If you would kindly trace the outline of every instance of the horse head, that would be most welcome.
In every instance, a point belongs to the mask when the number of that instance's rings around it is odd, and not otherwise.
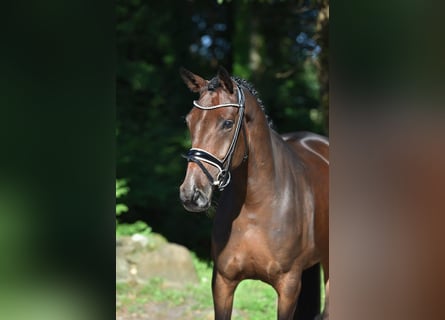
[[[210,207],[213,190],[217,187],[221,192],[230,182],[231,175],[230,170],[240,165],[247,157],[247,151],[246,136],[244,131],[244,139],[238,139],[242,130],[244,118],[245,99],[243,89],[236,84],[225,69],[220,67],[217,75],[209,81],[182,68],[180,72],[182,78],[191,91],[199,93],[199,99],[193,102],[193,107],[186,117],[186,121],[190,134],[192,147],[184,157],[188,160],[187,172],[184,181],[180,187],[180,198],[185,209],[194,212],[206,211]]]

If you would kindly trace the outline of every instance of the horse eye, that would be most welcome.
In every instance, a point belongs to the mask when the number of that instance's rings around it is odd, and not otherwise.
[[[223,123],[223,128],[226,129],[231,129],[233,126],[233,121],[231,120],[225,120]]]

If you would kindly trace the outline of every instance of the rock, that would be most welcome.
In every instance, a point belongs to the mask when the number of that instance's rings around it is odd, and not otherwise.
[[[117,283],[126,282],[130,281],[129,266],[129,265],[124,256],[116,254],[116,281]]]
[[[116,240],[116,282],[132,282],[145,283],[153,278],[162,278],[166,286],[180,287],[188,283],[198,283],[198,278],[192,260],[190,252],[184,247],[173,243],[168,243],[161,235],[153,234],[147,235],[136,234],[130,237],[126,236],[120,237]]]
[[[141,258],[136,266],[137,272],[137,277],[140,282],[146,281],[148,279],[156,277],[162,278],[166,281],[166,285],[173,285],[187,283],[198,283],[198,278],[189,252],[185,247],[175,244],[169,243],[159,247],[157,250],[142,255]]]
[[[139,244],[143,247],[146,247],[148,245],[149,241],[148,237],[141,234],[135,234],[131,236],[131,240],[135,243],[141,243]]]

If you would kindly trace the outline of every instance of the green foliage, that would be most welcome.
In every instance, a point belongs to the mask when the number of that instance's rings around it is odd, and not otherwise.
[[[126,181],[123,179],[118,180],[117,178],[116,183],[116,200],[127,194],[129,192],[129,188],[126,185]],[[128,211],[128,207],[124,204],[120,203],[116,203],[116,215],[118,216],[122,214],[123,212],[127,212]]]
[[[152,229],[148,226],[146,222],[142,221],[137,221],[133,223],[128,224],[124,223],[120,223],[119,220],[116,225],[116,236],[130,236],[137,233],[146,235],[150,234]],[[116,200],[128,194],[129,190],[127,183],[125,179],[116,179]],[[116,203],[116,215],[119,216],[123,213],[128,211],[128,207],[122,203]]]
[[[129,224],[122,223],[118,223],[116,229],[116,235],[119,236],[130,236],[137,233],[139,234],[148,235],[151,233],[152,229],[143,221],[136,221],[136,222]]]

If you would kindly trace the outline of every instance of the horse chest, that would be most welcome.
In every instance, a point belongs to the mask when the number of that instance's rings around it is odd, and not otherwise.
[[[281,271],[282,267],[278,262],[272,251],[269,247],[264,245],[266,235],[257,228],[251,227],[237,230],[235,227],[224,247],[216,252],[215,257],[215,264],[219,272],[228,279],[239,280],[247,278],[252,279],[260,279],[271,283]],[[214,247],[218,248],[218,244]]]

